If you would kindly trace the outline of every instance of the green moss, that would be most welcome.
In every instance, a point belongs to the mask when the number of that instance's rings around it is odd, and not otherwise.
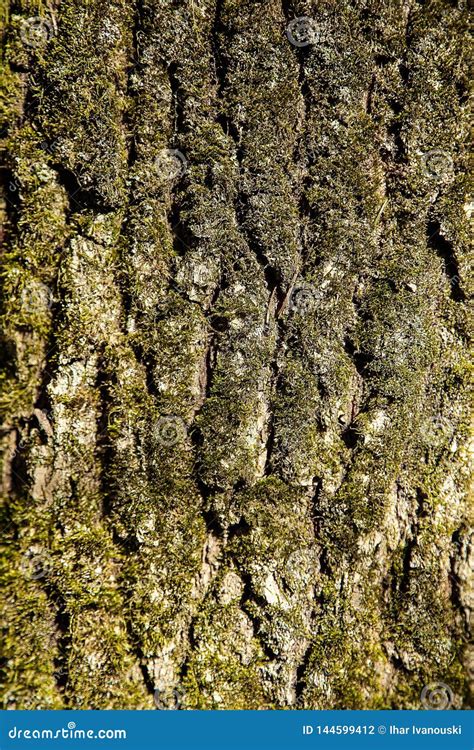
[[[262,687],[262,669],[267,661],[258,640],[253,637],[251,623],[240,609],[237,601],[224,605],[210,601],[193,623],[193,634],[198,647],[186,664],[186,676],[183,682],[186,707],[197,709],[224,709],[232,710],[272,708],[272,703]]]
[[[38,550],[51,562],[47,577],[36,580],[4,572],[7,595],[5,684],[14,707],[145,708],[153,705],[143,677],[158,690],[183,690],[189,708],[416,708],[426,682],[442,679],[456,692],[457,706],[463,696],[461,611],[449,586],[454,540],[465,513],[466,464],[460,445],[467,438],[466,279],[468,240],[461,213],[465,190],[463,13],[439,0],[412,7],[408,19],[400,2],[360,8],[323,1],[313,10],[319,41],[308,49],[293,48],[284,32],[289,19],[270,2],[141,6],[119,1],[62,3],[54,12],[34,3],[22,4],[8,31],[2,116],[12,124],[5,144],[13,188],[7,204],[8,251],[4,256],[2,321],[11,362],[4,367],[7,479],[17,439],[26,443],[15,455],[7,515],[12,527],[6,560],[13,570]],[[21,32],[25,19],[39,14],[53,25],[45,45],[26,45]],[[448,175],[434,183],[423,167],[423,154],[441,148],[453,161]],[[178,149],[186,160],[179,178],[166,180],[159,162],[167,149]],[[22,125],[14,98],[28,91]],[[34,624],[34,652],[25,652],[30,621]]]

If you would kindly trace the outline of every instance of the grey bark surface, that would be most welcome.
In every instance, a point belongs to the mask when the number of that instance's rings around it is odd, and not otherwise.
[[[468,707],[474,667],[470,630],[473,554],[469,492],[469,249],[472,188],[468,180],[468,8],[464,2],[407,0],[291,2],[232,0],[65,0],[44,6],[22,0],[11,4],[6,14],[2,76],[2,131],[4,247],[2,254],[2,444],[3,448],[2,669],[5,708],[371,708]]]

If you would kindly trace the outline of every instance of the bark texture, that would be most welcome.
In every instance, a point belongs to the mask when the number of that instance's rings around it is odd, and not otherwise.
[[[4,245],[2,260],[3,564],[3,677],[6,708],[419,708],[422,688],[444,683],[451,707],[468,707],[474,655],[469,649],[473,546],[469,535],[468,466],[468,268],[470,195],[467,180],[467,4],[445,0],[319,0],[313,3],[266,0],[62,0],[60,4],[22,0],[9,4],[4,42],[2,118]]]

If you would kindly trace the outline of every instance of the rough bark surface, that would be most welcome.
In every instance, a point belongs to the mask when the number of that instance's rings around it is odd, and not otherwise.
[[[292,2],[269,0],[63,0],[59,3],[11,2],[5,24],[2,111],[4,239],[2,262],[3,562],[3,679],[6,708],[419,708],[422,687],[444,682],[453,707],[467,707],[474,660],[469,644],[473,547],[469,534],[468,467],[468,265],[470,200],[467,179],[467,4],[445,0],[376,0]],[[291,34],[296,17],[310,18],[311,43],[298,46]]]

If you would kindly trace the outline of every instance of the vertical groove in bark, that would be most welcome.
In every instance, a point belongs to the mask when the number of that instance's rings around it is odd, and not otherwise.
[[[468,495],[467,301],[469,296],[466,158],[466,10],[444,0],[351,3],[212,0],[64,2],[45,11],[31,3],[12,4],[5,44],[3,131],[4,140],[2,318],[6,357],[2,361],[3,506],[4,680],[7,707],[142,708],[156,706],[195,708],[418,708],[422,686],[438,680],[451,686],[454,706],[467,706],[473,656],[468,649],[472,570]],[[301,15],[314,19],[313,43],[296,48],[286,34],[288,24]],[[29,36],[29,18],[42,17],[43,36]]]

